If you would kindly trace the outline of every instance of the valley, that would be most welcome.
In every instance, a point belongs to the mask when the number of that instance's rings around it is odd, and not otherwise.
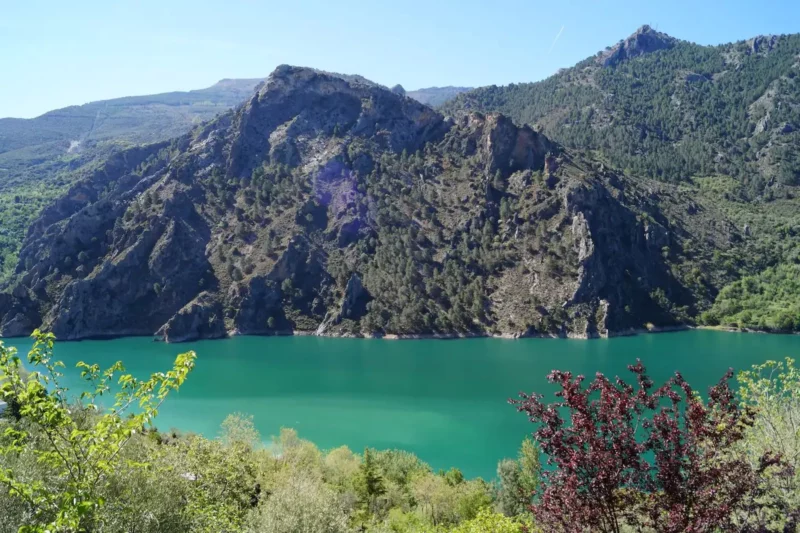
[[[800,34],[760,35],[724,44],[700,44],[672,36],[649,24],[587,58],[602,37],[659,6],[649,4],[598,13],[596,3],[474,10],[475,5],[295,5],[210,6],[201,1],[183,5],[70,7],[55,24],[58,5],[37,14],[25,4],[8,8],[11,25],[1,21],[13,86],[0,87],[0,105],[33,113],[72,94],[128,94],[208,79],[208,72],[239,72],[204,89],[117,98],[61,108],[30,119],[0,118],[0,533],[219,533],[578,533],[785,532],[800,528],[800,375],[792,356],[800,341]],[[788,5],[748,18],[746,8],[714,11],[714,25],[672,24],[704,42],[741,37],[741,29],[785,28],[795,7]],[[701,18],[704,5],[676,6],[658,11]]]

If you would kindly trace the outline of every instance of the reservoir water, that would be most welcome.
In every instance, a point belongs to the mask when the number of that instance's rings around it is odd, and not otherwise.
[[[182,389],[165,402],[156,423],[160,430],[175,428],[214,437],[225,415],[236,412],[252,415],[265,440],[290,426],[323,449],[346,445],[359,452],[366,446],[411,450],[436,469],[457,466],[468,476],[493,478],[498,459],[512,457],[532,425],[506,401],[520,391],[544,393],[552,401],[554,389],[546,383],[546,374],[556,368],[592,376],[599,371],[611,376],[627,374],[626,366],[641,358],[658,385],[679,369],[696,390],[703,393],[731,367],[740,370],[769,359],[800,356],[800,336],[733,333],[698,330],[588,341],[556,339],[379,340],[306,337],[235,337],[230,339],[169,345],[142,338],[57,343],[55,355],[66,363],[65,384],[72,390],[80,390],[80,376],[74,365],[81,360],[106,366],[120,359],[137,378],[169,368],[176,354],[191,349],[198,353],[197,366]],[[31,341],[7,338],[6,343],[26,353]]]

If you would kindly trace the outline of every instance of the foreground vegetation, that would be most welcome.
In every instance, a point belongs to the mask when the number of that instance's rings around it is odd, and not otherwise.
[[[553,372],[548,379],[559,387],[558,403],[546,404],[538,394],[524,395],[512,403],[535,423],[533,438],[524,440],[517,458],[500,461],[496,480],[466,479],[457,469],[436,472],[410,452],[366,449],[359,455],[344,447],[324,452],[286,428],[266,446],[246,415],[228,416],[217,439],[159,432],[150,426],[162,402],[184,382],[194,365],[195,353],[180,354],[171,370],[140,381],[126,374],[119,363],[107,370],[83,363],[78,365],[88,387],[76,403],[59,383],[61,364],[52,359],[53,336],[39,334],[29,356],[30,374],[12,349],[0,347],[0,396],[7,402],[0,441],[0,532],[287,532],[406,532],[507,533],[528,531],[611,532],[795,531],[800,519],[800,480],[797,469],[800,452],[800,373],[792,360],[765,363],[739,375],[737,393],[730,387],[730,372],[701,399],[679,375],[657,388],[639,363],[631,367],[631,383],[598,375],[590,383],[567,372]],[[540,453],[549,459],[546,468],[539,466]]]

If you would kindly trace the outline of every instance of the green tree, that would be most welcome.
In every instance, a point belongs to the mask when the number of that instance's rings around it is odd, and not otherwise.
[[[782,463],[769,468],[761,478],[761,484],[753,499],[740,514],[743,522],[759,531],[794,531],[800,524],[800,428],[800,372],[791,358],[787,358],[783,361],[769,361],[742,372],[738,375],[739,393],[742,403],[755,411],[756,415],[752,427],[748,428],[740,448],[754,468],[761,468],[761,458],[766,454],[777,454]]]
[[[276,487],[271,496],[248,517],[246,531],[253,533],[346,533],[350,531],[347,515],[335,492],[316,479],[310,478],[298,473]]]
[[[198,436],[192,436],[177,445],[178,452],[185,458],[184,466],[185,472],[193,481],[186,511],[194,532],[213,533],[224,531],[241,531],[247,514],[260,501],[261,489],[258,483],[258,471],[261,454],[260,437],[253,424],[252,418],[239,414],[227,416],[223,423],[219,439],[211,440]]]
[[[505,459],[498,464],[497,473],[498,487],[497,502],[500,509],[506,516],[515,516],[527,513],[533,500],[534,495],[539,488],[541,480],[540,452],[534,441],[528,436],[522,443],[517,460]]]
[[[377,499],[386,493],[384,482],[374,458],[374,452],[367,448],[365,448],[358,479],[357,491],[361,505],[369,512],[373,512],[376,507]]]
[[[106,370],[81,362],[77,365],[89,389],[81,395],[82,405],[69,405],[66,389],[60,383],[62,363],[51,359],[55,336],[37,331],[33,335],[35,342],[28,355],[28,361],[35,369],[23,380],[22,363],[15,350],[0,345],[0,372],[4,377],[0,389],[0,397],[5,401],[18,403],[21,422],[7,428],[0,446],[0,456],[5,458],[29,453],[37,463],[47,466],[47,474],[32,478],[19,477],[13,465],[0,467],[0,484],[5,485],[11,495],[23,501],[30,516],[29,523],[19,530],[24,533],[56,531],[86,531],[92,529],[98,512],[106,501],[102,496],[110,477],[123,461],[120,452],[135,435],[143,431],[156,415],[160,406],[170,392],[178,389],[194,366],[195,354],[190,352],[179,355],[172,370],[155,374],[145,381],[124,373],[123,365],[118,362]],[[97,399],[111,391],[111,384],[116,380],[120,389],[111,408],[101,411]]]
[[[495,513],[487,508],[480,511],[474,519],[465,522],[449,530],[452,533],[522,533],[524,525],[501,514]],[[524,531],[532,531],[531,527],[527,527]]]
[[[504,459],[499,462],[497,468],[497,481],[498,485],[497,500],[499,510],[506,516],[516,516],[522,514],[530,503],[529,495],[526,495],[522,486],[520,468],[516,461],[509,459]]]

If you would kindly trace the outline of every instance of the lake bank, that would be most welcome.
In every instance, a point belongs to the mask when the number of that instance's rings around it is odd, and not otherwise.
[[[224,340],[236,337],[306,337],[354,339],[409,340],[435,340],[496,339],[514,340],[523,339],[554,339],[593,340],[635,336],[648,334],[669,333],[696,330],[705,330],[726,333],[755,333],[773,335],[800,335],[800,332],[765,330],[746,328],[736,328],[724,326],[688,325],[682,324],[671,326],[656,326],[649,324],[645,327],[610,331],[603,335],[583,335],[556,333],[500,333],[478,332],[401,334],[361,333],[357,334],[349,333],[325,332],[321,333],[314,330],[277,330],[266,333],[241,333],[235,329],[226,331],[220,336],[184,339],[177,341],[166,341],[163,336],[157,335],[124,332],[90,336],[72,339],[58,339],[61,343],[70,342],[116,340],[128,338],[145,338],[172,345],[176,345],[209,340]],[[8,345],[12,340],[27,339],[27,336],[0,337],[0,342],[5,341]]]

